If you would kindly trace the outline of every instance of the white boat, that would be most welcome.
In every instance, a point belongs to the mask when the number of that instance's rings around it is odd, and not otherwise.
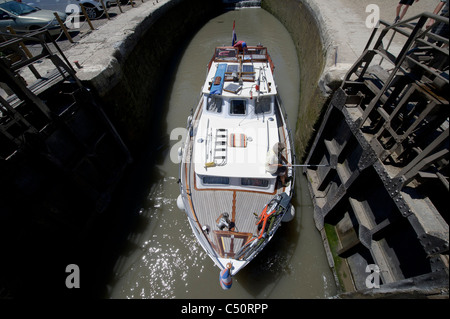
[[[274,66],[265,46],[248,46],[243,52],[231,46],[217,47],[207,69],[207,77],[202,89],[199,104],[188,119],[188,135],[183,145],[178,151],[180,162],[180,195],[177,201],[178,207],[186,212],[189,223],[199,243],[220,270],[230,268],[230,275],[234,276],[253,259],[264,248],[274,235],[282,221],[288,221],[293,218],[294,210],[290,202],[293,195],[295,180],[295,152],[286,116],[278,93],[273,74]],[[282,153],[287,163],[283,163],[288,177],[283,184],[280,177],[266,171],[266,158],[276,143],[282,143],[286,146]]]

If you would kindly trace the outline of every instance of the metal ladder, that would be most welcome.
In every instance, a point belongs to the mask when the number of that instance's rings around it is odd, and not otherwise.
[[[213,158],[215,165],[220,166],[226,165],[227,161],[227,156],[228,134],[228,130],[226,129],[216,129],[216,135],[214,149],[214,156]]]

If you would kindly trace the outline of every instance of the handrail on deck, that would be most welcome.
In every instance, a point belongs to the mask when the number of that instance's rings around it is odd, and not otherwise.
[[[273,72],[275,67],[266,47],[260,45],[256,46],[248,46],[242,53],[236,48],[232,46],[226,46],[216,47],[213,55],[207,66],[207,70],[209,70],[213,62],[241,62],[239,63],[252,61],[253,62],[268,62],[270,66],[271,71]]]
[[[224,46],[222,47],[216,47],[212,60],[216,61],[223,61],[228,62],[232,61],[237,62],[239,58],[251,56],[250,57],[252,60],[265,61],[269,59],[269,56],[267,48],[262,46],[248,46],[242,53],[236,48],[232,46]]]

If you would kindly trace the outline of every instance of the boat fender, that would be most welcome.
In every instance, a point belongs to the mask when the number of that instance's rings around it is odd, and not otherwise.
[[[226,268],[220,271],[220,275],[219,278],[220,284],[223,289],[226,290],[230,289],[232,285],[232,279],[231,272],[232,264],[230,263],[228,263]]]
[[[295,209],[293,205],[290,205],[290,206],[286,211],[284,215],[283,214],[282,222],[290,222],[295,216]]]
[[[181,194],[177,197],[177,206],[181,211],[185,211],[185,209],[183,201]]]
[[[177,151],[178,157],[178,161],[181,162],[183,152],[182,147],[179,147]]]

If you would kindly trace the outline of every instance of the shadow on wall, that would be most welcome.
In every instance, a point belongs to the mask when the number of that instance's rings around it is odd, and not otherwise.
[[[327,95],[323,93],[319,86],[319,82],[323,72],[326,60],[326,52],[321,39],[321,31],[313,14],[312,9],[305,1],[299,0],[285,0],[282,5],[277,0],[262,0],[261,7],[269,12],[282,22],[290,34],[296,47],[300,70],[300,97],[298,111],[297,125],[295,134],[297,155],[301,161],[306,155],[316,127],[322,114],[326,109],[328,99]]]

